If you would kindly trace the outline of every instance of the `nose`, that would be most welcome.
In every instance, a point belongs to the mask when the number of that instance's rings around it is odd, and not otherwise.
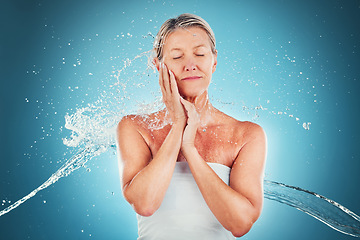
[[[190,58],[190,60],[189,58],[185,65],[185,71],[190,72],[188,71],[193,71],[197,70],[197,67],[195,62],[194,59]]]
[[[190,66],[186,66],[185,68],[185,71],[191,71],[192,69],[192,71],[196,70],[196,66],[194,65]]]

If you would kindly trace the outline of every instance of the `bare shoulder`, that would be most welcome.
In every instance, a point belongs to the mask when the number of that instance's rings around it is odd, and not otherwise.
[[[117,128],[118,131],[129,127],[137,127],[135,126],[139,125],[139,116],[137,115],[127,115],[123,117],[122,118],[119,122]]]
[[[242,126],[243,130],[243,133],[246,138],[251,138],[249,139],[256,138],[265,138],[265,132],[263,128],[259,125],[256,123],[248,121],[242,121],[244,122],[239,121]]]
[[[134,115],[136,114],[131,115],[127,115],[123,117],[122,118],[118,124],[117,128],[118,132],[119,130],[123,130],[127,128],[135,128],[139,130],[148,128],[149,122],[150,119],[154,117],[152,116],[156,113],[151,113],[153,114],[145,115]]]
[[[249,121],[241,121],[234,118],[225,114],[226,113],[222,113],[224,118],[229,125],[233,130],[235,135],[240,138],[245,142],[247,142],[255,139],[259,140],[263,139],[264,140],[266,139],[266,135],[264,130],[259,124]]]
[[[138,127],[138,121],[135,119],[137,118],[136,115],[128,115],[123,117],[122,117],[117,126],[116,132],[118,137],[125,135],[131,134],[131,132],[133,132],[137,131]]]
[[[163,113],[160,111],[161,112],[156,112],[149,114],[135,115],[127,115],[122,118],[118,124],[117,129],[117,135],[125,135],[132,134],[136,132],[140,134],[145,140],[148,144],[149,144],[152,138],[152,131],[157,128],[155,127],[159,124],[161,125],[160,121],[163,117]]]
[[[241,136],[244,144],[251,142],[264,143],[266,144],[266,134],[263,128],[258,124],[253,122],[247,121],[238,121],[237,126],[237,134]]]
[[[144,116],[140,115],[126,115],[120,120],[117,126],[116,132],[117,138],[117,142],[119,149],[122,154],[122,159],[127,159],[131,158],[134,154],[134,149],[137,149],[139,154],[140,153],[139,149],[143,147],[143,149],[148,149],[149,143],[150,145],[149,138],[147,132],[145,123]]]

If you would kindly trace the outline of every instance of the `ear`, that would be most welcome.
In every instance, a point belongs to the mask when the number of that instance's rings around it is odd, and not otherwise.
[[[155,57],[152,62],[154,64],[158,71],[159,71],[160,67],[160,62],[158,58],[156,57]]]
[[[217,53],[218,53],[216,49],[215,52],[213,55],[214,57],[214,61],[212,69],[212,73],[214,73],[216,69],[217,63]]]

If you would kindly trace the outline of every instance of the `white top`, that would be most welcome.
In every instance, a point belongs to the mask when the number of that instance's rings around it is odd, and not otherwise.
[[[212,240],[234,240],[235,238],[231,233],[223,227],[215,217],[207,205],[194,179],[187,162],[177,162],[174,171],[171,181],[161,205],[157,211],[152,216],[148,217],[137,215],[139,240],[197,240],[201,239]],[[225,183],[229,185],[230,168],[224,165],[216,163],[207,163],[214,171]]]

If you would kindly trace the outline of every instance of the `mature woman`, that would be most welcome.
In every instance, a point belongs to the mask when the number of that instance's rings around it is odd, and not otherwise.
[[[233,239],[247,233],[260,215],[263,201],[263,175],[266,153],[266,138],[264,132],[260,126],[251,122],[239,121],[225,114],[212,106],[208,97],[208,88],[217,64],[217,51],[215,47],[215,37],[209,25],[200,17],[190,14],[182,14],[176,18],[167,20],[162,26],[155,39],[154,48],[156,55],[154,62],[159,72],[159,81],[166,109],[144,116],[132,115],[124,117],[120,122],[117,129],[123,195],[135,210],[138,217],[139,239]],[[163,124],[161,128],[153,128],[154,120]]]

